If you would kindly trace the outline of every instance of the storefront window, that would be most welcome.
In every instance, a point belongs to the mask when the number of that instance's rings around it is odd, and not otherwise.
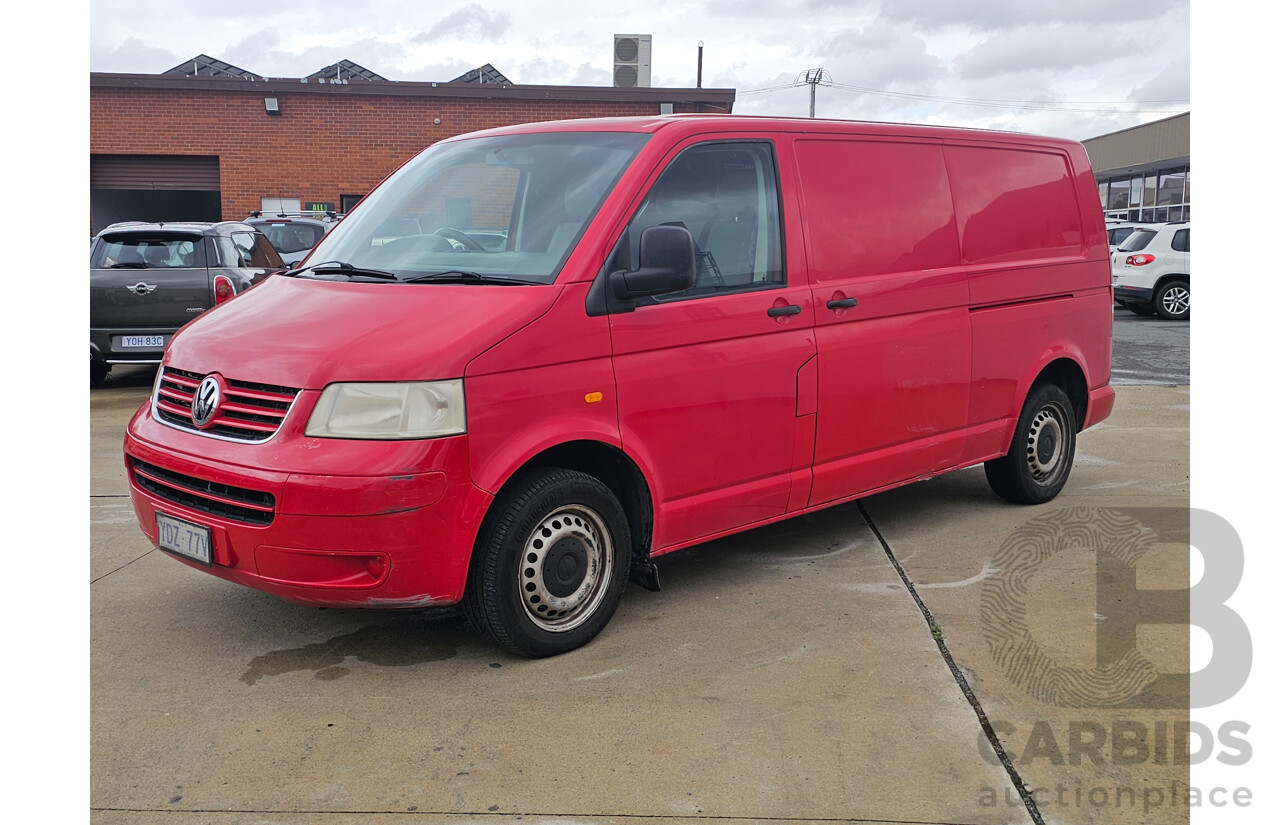
[[[1115,179],[1110,182],[1107,210],[1122,210],[1127,209],[1129,197],[1129,184],[1128,179]]]
[[[1183,194],[1186,169],[1162,171],[1159,176],[1159,186],[1157,200],[1157,206],[1167,206],[1178,205],[1183,202]]]

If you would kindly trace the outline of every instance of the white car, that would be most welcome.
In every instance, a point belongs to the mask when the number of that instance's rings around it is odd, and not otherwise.
[[[1112,254],[1112,283],[1114,300],[1138,315],[1156,314],[1168,320],[1184,320],[1189,318],[1190,266],[1190,222],[1184,221],[1165,224],[1137,227]]]
[[[1106,225],[1108,244],[1111,252],[1114,253],[1122,242],[1128,238],[1135,228],[1142,226],[1152,226],[1149,224],[1143,224],[1125,221],[1121,221],[1107,220]]]

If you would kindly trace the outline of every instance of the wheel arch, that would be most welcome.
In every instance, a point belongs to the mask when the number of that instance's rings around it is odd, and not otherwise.
[[[1080,431],[1087,416],[1089,399],[1089,385],[1083,369],[1077,361],[1070,357],[1063,356],[1055,358],[1042,367],[1023,395],[1022,405],[1026,403],[1026,398],[1039,386],[1045,384],[1054,384],[1062,388],[1071,402],[1075,418],[1076,432]]]
[[[529,457],[504,478],[495,493],[494,501],[502,491],[530,469],[554,467],[578,471],[596,478],[612,491],[619,501],[627,518],[634,562],[648,559],[653,534],[654,512],[650,483],[638,466],[620,447],[588,438],[559,443],[548,447]]]
[[[1162,286],[1172,280],[1180,280],[1189,283],[1190,279],[1189,273],[1171,273],[1160,276],[1152,287],[1152,292],[1153,296]]]

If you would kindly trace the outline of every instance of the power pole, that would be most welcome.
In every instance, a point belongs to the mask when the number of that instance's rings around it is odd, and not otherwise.
[[[825,79],[823,68],[807,70],[804,82],[810,86],[810,96],[809,117],[814,119],[816,107],[816,86]]]

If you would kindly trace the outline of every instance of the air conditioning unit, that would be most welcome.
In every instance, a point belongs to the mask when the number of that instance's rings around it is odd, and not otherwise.
[[[614,34],[614,87],[651,87],[651,66],[652,36],[647,34]]]

